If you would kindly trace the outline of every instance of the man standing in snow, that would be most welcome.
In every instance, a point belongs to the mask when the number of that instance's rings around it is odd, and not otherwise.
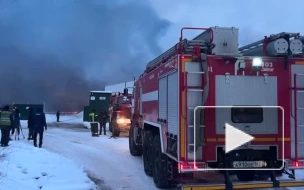
[[[91,129],[92,136],[98,136],[98,115],[95,114],[96,110],[94,108],[90,114],[89,113],[89,118]]]
[[[43,112],[43,108],[37,108],[37,112],[34,114],[33,123],[33,130],[34,146],[37,147],[37,137],[39,133],[39,148],[41,148],[43,141],[43,134],[44,130],[47,130],[47,126],[45,114]]]
[[[100,113],[99,112],[98,119],[100,127],[99,135],[101,135],[102,131],[103,128],[104,131],[104,135],[106,135],[106,124],[108,117],[108,115],[106,111],[104,110],[103,109]]]
[[[57,120],[57,122],[59,122],[60,114],[60,110],[58,110],[56,114]]]
[[[11,135],[14,135],[15,131],[16,130],[18,138],[19,141],[20,130],[21,126],[20,117],[21,117],[20,112],[18,108],[15,108],[15,109],[12,115],[13,115],[13,118],[12,131]],[[16,138],[15,139],[16,141]]]
[[[29,131],[28,136],[28,140],[33,140],[33,123],[34,115],[33,108],[30,107],[29,109],[28,118],[28,127]]]
[[[96,113],[95,115],[96,110],[94,109],[90,112],[89,117],[89,121],[92,122],[96,122],[97,118],[98,120]]]
[[[11,131],[13,121],[12,114],[9,110],[9,106],[7,105],[5,106],[4,106],[0,114],[0,119],[1,137],[1,146],[4,147],[8,146],[10,137],[10,129]]]

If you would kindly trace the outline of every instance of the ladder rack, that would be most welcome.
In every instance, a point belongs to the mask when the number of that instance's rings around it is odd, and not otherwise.
[[[200,47],[201,51],[206,51],[211,48],[213,48],[212,44],[211,43],[206,41],[207,40],[189,40],[185,39],[181,41],[183,42],[178,43],[162,54],[147,64],[146,69],[150,69],[167,60],[171,57],[181,52],[182,52],[185,54],[189,54],[193,53],[194,49],[194,47]],[[182,49],[180,50],[180,44]]]
[[[247,51],[251,49],[258,48],[256,47],[262,46],[265,41],[266,38],[267,42],[270,42],[278,39],[281,38],[288,36],[290,38],[297,37],[301,34],[299,33],[294,33],[283,32],[273,35],[268,36],[270,37],[265,36],[265,39],[260,40],[256,42],[249,44],[240,48],[239,49],[239,53],[241,53]]]

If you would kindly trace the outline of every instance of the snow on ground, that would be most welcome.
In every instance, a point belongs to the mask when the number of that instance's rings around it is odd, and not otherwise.
[[[46,150],[42,148],[37,148],[27,141],[19,140],[21,141],[10,141],[9,147],[1,148],[0,152],[5,155],[0,162],[1,180],[1,190],[33,190],[37,189],[50,190],[91,190],[96,189],[94,184],[87,176],[83,169],[72,161],[59,155]]]

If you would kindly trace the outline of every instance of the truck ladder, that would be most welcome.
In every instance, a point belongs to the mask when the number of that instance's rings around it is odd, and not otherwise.
[[[196,108],[192,106],[188,106],[188,93],[191,92],[195,92],[199,95],[196,96],[199,96],[204,97],[202,96],[203,90],[203,84],[200,86],[196,85],[192,86],[188,86],[189,74],[192,75],[201,75],[201,76],[200,80],[203,81],[202,75],[206,73],[202,71],[196,72],[198,71],[185,71],[184,76],[184,80],[185,100],[185,115],[183,116],[185,120],[185,138],[186,142],[185,151],[185,160],[188,162],[189,147],[193,146],[194,147],[194,151],[196,151],[193,143],[190,144],[188,141],[188,133],[189,127],[194,127],[194,125],[189,125],[191,124],[188,118],[188,117],[189,110],[193,110]],[[212,45],[213,39],[213,30],[209,28],[196,28],[186,27],[181,29],[180,44],[179,42],[180,48],[178,49],[183,50],[182,46],[183,32],[185,30],[203,30],[205,31],[199,35],[201,35],[206,33],[206,31],[210,32],[210,34],[211,38],[207,40],[192,40],[195,41],[199,41],[206,45],[205,46],[203,46],[204,51],[214,47],[213,43]],[[181,51],[180,53],[179,51],[181,58],[184,54],[189,53],[186,51]],[[194,49],[194,43],[191,47],[193,51]],[[201,53],[202,52],[199,52],[199,57]],[[200,46],[201,50],[202,46]]]
[[[150,69],[165,61],[166,61],[173,56],[177,54],[179,54],[181,47],[181,51],[185,54],[191,54],[193,53],[195,48],[193,47],[199,47],[202,52],[206,52],[208,49],[212,48],[212,44],[203,40],[189,40],[185,39],[178,43],[162,54],[147,64],[146,69]]]
[[[301,34],[299,33],[294,33],[282,32],[277,34],[273,35],[268,36],[270,37],[265,36],[265,38],[263,39],[239,48],[239,53],[243,53],[252,49],[253,49],[257,48],[261,46],[265,46],[267,44],[264,44],[275,40],[282,38],[288,35],[289,35],[289,38],[297,37]],[[267,47],[262,47],[265,48]]]
[[[189,128],[194,128],[195,125],[194,124],[195,120],[192,125],[192,121],[188,119],[188,113],[192,113],[195,114],[194,111],[195,107],[191,106],[188,105],[188,93],[191,92],[197,94],[195,97],[203,97],[203,95],[202,93],[204,92],[202,84],[201,86],[188,86],[189,76],[197,75],[201,75],[200,76],[202,82],[203,76],[205,73],[206,72],[189,72],[185,71],[185,85],[184,83],[185,89],[185,101],[186,113],[185,117],[186,129],[185,137],[187,145],[186,148],[186,159],[188,162],[188,156],[190,147],[193,147],[193,150],[196,151],[195,142],[190,144],[189,141],[188,136],[188,132]]]

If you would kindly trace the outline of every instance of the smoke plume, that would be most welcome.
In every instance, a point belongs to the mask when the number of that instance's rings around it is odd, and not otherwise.
[[[144,1],[138,0],[46,0],[1,0],[0,5],[0,74],[1,81],[0,90],[0,103],[46,103],[47,111],[53,111],[59,109],[68,111],[81,110],[88,102],[88,91],[93,90],[103,90],[104,85],[120,82],[133,79],[133,74],[138,75],[143,71],[148,60],[161,52],[157,41],[166,31],[170,23],[160,18],[154,11],[149,4]]]

